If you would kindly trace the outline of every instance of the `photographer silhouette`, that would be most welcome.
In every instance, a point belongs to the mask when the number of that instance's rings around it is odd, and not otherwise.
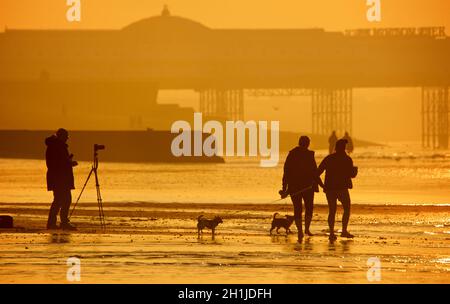
[[[53,191],[54,199],[50,209],[47,224],[47,229],[59,229],[56,223],[58,213],[60,213],[60,217],[61,223],[60,228],[67,230],[76,230],[76,227],[70,224],[68,216],[69,209],[72,201],[71,190],[75,188],[74,185],[73,167],[79,164],[73,160],[73,154],[69,154],[67,142],[69,135],[67,130],[61,128],[57,130],[56,134],[46,138],[45,142],[47,146],[46,153],[47,177],[47,191]]]

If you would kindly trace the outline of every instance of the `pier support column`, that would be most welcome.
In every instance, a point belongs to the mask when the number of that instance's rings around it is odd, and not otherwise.
[[[447,149],[449,146],[449,87],[422,87],[422,144],[424,148],[441,149]]]
[[[199,94],[200,106],[200,110],[207,119],[212,119],[220,121],[233,120],[235,121],[244,119],[244,104],[243,89],[206,89],[204,90],[200,90]]]
[[[332,131],[336,131],[341,137],[345,131],[352,133],[352,88],[341,88],[337,89],[312,89],[312,134],[330,135]]]

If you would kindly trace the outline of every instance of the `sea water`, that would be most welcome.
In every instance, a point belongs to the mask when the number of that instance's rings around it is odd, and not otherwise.
[[[201,164],[197,163],[185,164],[157,163],[112,163],[102,162],[102,154],[107,154],[108,150],[99,153],[100,164],[98,171],[101,193],[105,202],[138,202],[227,203],[267,203],[279,199],[278,192],[281,188],[281,182],[286,154],[281,154],[279,166],[271,168],[260,168],[258,158],[244,157],[229,157],[224,164]],[[384,146],[361,148],[356,147],[355,152],[351,154],[355,165],[359,168],[358,176],[353,180],[354,185],[351,194],[353,204],[450,204],[450,151],[423,150],[419,143],[388,143]],[[51,202],[52,194],[46,190],[46,169],[45,160],[0,159],[0,202],[28,203],[39,202]],[[79,166],[74,168],[76,189],[71,193],[76,200],[92,166],[90,162],[80,162]],[[81,198],[81,202],[96,202],[95,182],[92,176]],[[318,150],[315,155],[318,165],[328,152],[324,150]],[[316,194],[315,201],[319,203],[327,203],[323,192]]]

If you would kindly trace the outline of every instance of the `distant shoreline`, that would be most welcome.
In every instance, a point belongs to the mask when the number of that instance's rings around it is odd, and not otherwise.
[[[206,207],[208,208],[221,207],[242,209],[244,207],[253,208],[254,206],[258,210],[270,209],[271,207],[278,206],[285,206],[286,202],[262,203],[244,203],[240,202],[232,203],[204,203],[182,202],[164,202],[146,201],[124,202],[117,201],[119,202],[104,202],[104,204],[117,208],[118,207],[125,207],[130,206],[137,207],[141,206],[150,208],[152,207],[177,208],[189,206],[189,207],[194,208]],[[432,203],[428,204],[420,203],[372,203],[364,203],[352,202],[352,206],[358,209],[375,208],[379,208],[412,209],[420,207],[444,208],[448,207],[450,211],[450,203]],[[50,202],[0,202],[0,208],[3,206],[20,206],[29,205],[34,207],[41,206],[48,206]],[[82,202],[83,206],[90,207],[97,206],[97,202]],[[323,203],[315,203],[314,207],[322,208],[323,207],[328,208],[328,205]],[[288,205],[291,206],[291,202],[288,198],[287,201]]]
[[[93,158],[93,150],[94,144],[105,145],[105,151],[100,151],[99,155],[102,161],[124,163],[130,162],[141,163],[224,163],[223,158],[215,155],[210,157],[203,156],[189,157],[182,156],[176,157],[171,151],[171,144],[176,134],[172,134],[170,130],[162,131],[150,129],[138,131],[109,131],[97,130],[93,131],[87,130],[69,130],[69,151],[74,154],[74,159],[80,161],[91,161]],[[45,159],[45,152],[46,150],[45,139],[55,133],[55,131],[47,130],[0,130],[0,158],[23,159],[30,159],[41,160]],[[203,133],[201,136],[205,137],[209,134]]]
[[[259,204],[239,203],[235,204],[227,203],[176,203],[140,202],[104,202],[103,205],[106,218],[144,218],[149,219],[154,218],[179,219],[194,219],[201,214],[210,215],[215,215],[219,214],[225,218],[241,219],[250,218],[267,218],[276,212],[283,214],[293,214],[293,209],[290,201],[287,203],[267,203]],[[448,223],[450,226],[450,204],[423,205],[413,205],[409,204],[395,205],[385,204],[381,205],[359,204],[352,204],[352,217],[359,215],[367,215],[376,214],[392,216],[406,214],[413,214],[432,213],[443,214],[449,218]],[[35,217],[43,219],[47,216],[50,205],[50,202],[44,203],[0,203],[0,214],[8,214],[18,218]],[[89,202],[80,202],[74,214],[75,222],[77,217],[96,217],[98,214],[97,203]],[[326,204],[314,204],[314,212],[320,214],[328,214],[328,207]],[[339,204],[338,212],[343,211]]]

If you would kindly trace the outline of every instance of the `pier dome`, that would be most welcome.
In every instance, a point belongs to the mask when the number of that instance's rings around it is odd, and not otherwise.
[[[166,6],[160,16],[155,16],[138,21],[131,24],[123,28],[123,31],[138,33],[160,33],[195,34],[200,34],[210,30],[209,28],[205,26],[198,22],[185,18],[176,16],[172,16]]]

